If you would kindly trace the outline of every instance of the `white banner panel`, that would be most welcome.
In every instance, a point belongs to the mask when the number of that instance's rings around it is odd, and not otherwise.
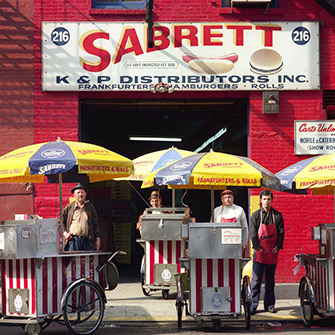
[[[320,89],[319,56],[319,22],[258,22],[158,23],[154,27],[154,48],[147,49],[147,24],[135,22],[118,23],[94,22],[43,22],[42,27],[43,91],[100,91],[131,90],[148,91],[159,83],[169,84],[176,90],[311,90]]]
[[[329,153],[333,153],[335,150],[335,120],[331,121],[295,121],[295,155],[316,155]]]

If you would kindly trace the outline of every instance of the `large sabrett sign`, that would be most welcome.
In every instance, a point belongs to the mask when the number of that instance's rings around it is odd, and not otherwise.
[[[145,23],[69,22],[44,22],[42,26],[43,68],[43,91],[103,91],[126,90],[148,91],[158,83],[167,83],[177,90],[309,90],[320,89],[319,56],[319,22],[263,22],[243,23],[235,22],[215,23],[160,23],[154,25],[154,48],[147,48],[148,27]]]

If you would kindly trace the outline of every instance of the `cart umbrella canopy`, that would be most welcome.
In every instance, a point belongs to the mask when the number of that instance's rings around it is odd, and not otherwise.
[[[246,187],[262,187],[280,191],[280,181],[278,177],[262,166],[254,161],[246,157],[232,155],[211,150],[210,152],[196,154],[179,160],[147,176],[143,181],[142,188],[151,187],[155,185],[167,185],[172,188],[207,189],[211,189],[211,213],[213,219],[214,217],[214,189],[222,189],[229,186]]]
[[[133,173],[128,177],[115,179],[118,180],[126,180],[134,190],[144,201],[148,206],[150,206],[147,202],[137,190],[132,185],[129,181],[143,181],[146,176],[152,172],[162,168],[180,159],[195,154],[193,152],[172,147],[170,148],[156,151],[145,154],[134,159],[132,161],[134,165],[134,169]],[[172,207],[176,206],[175,205],[175,190],[172,190]]]
[[[44,182],[43,176],[62,174],[71,171],[76,166],[79,174],[86,174],[89,178],[90,182],[95,182],[113,179],[117,177],[128,177],[133,171],[133,164],[131,160],[105,148],[92,144],[80,142],[62,141],[60,139],[56,141],[31,145],[14,150],[0,157],[0,182]]]
[[[180,159],[194,154],[193,152],[172,147],[167,149],[151,152],[138,157],[132,160],[134,167],[134,172],[128,177],[122,179],[122,180],[137,181],[142,181],[146,176],[152,172],[162,168]]]
[[[142,187],[150,187],[155,185],[167,185],[178,188],[207,189],[213,188],[218,189],[229,186],[258,187],[262,187],[280,191],[280,182],[279,178],[256,162],[246,157],[239,156],[218,152],[211,151],[210,152],[196,154],[179,160],[170,165],[150,174],[144,179]]]
[[[334,221],[335,219],[335,152],[330,154],[326,154],[306,159],[289,166],[277,173],[276,176],[280,178],[281,186],[283,191],[293,191],[310,189],[312,194],[323,194],[325,195],[334,194]]]

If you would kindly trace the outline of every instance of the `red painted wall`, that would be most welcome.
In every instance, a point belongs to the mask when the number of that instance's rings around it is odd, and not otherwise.
[[[90,8],[92,0],[56,0],[50,1],[40,0],[28,1],[24,0],[12,1],[0,0],[0,15],[5,16],[4,12],[14,10],[3,5],[18,5],[14,11],[23,18],[11,27],[17,43],[12,43],[8,40],[0,44],[0,49],[14,47],[19,53],[11,52],[16,61],[9,63],[9,59],[0,58],[0,69],[7,68],[6,77],[0,76],[1,91],[0,96],[1,137],[0,146],[1,154],[22,145],[22,143],[50,141],[60,137],[64,140],[78,140],[78,101],[80,97],[128,97],[128,92],[111,93],[41,92],[42,67],[41,56],[41,21],[145,21],[144,11],[129,11],[126,16],[122,11],[94,10]],[[311,120],[326,119],[326,114],[322,109],[322,91],[281,91],[280,96],[280,113],[276,115],[262,115],[262,92],[182,92],[173,92],[173,98],[184,97],[250,97],[249,124],[249,152],[251,157],[272,171],[277,172],[286,166],[303,158],[294,155],[294,120],[307,119]],[[323,25],[320,29],[321,71],[322,89],[335,90],[335,55],[334,51],[335,37],[335,19],[312,0],[280,0],[280,10],[271,10],[265,15],[262,9],[242,11],[231,15],[228,10],[220,8],[221,0],[185,0],[181,2],[161,0],[154,0],[154,21],[211,21],[215,22],[236,21],[322,21]],[[332,196],[306,196],[275,193],[274,207],[283,213],[286,226],[286,237],[277,272],[277,282],[289,282],[299,280],[300,276],[294,277],[291,269],[297,264],[293,262],[293,256],[302,250],[306,252],[317,252],[317,244],[311,241],[310,227],[320,222],[332,222],[334,215],[334,204]],[[52,217],[58,214],[58,189],[56,185],[43,184],[36,185],[34,203],[36,213],[45,217]],[[17,40],[22,37],[18,32],[28,28],[21,22],[27,22],[27,26],[33,29],[34,39],[30,36],[29,43],[23,47]],[[132,97],[157,99],[150,92],[132,92]],[[70,185],[64,185],[64,203],[68,198]],[[251,194],[258,194],[259,190],[252,190]],[[34,58],[32,58],[32,42],[34,47]],[[11,82],[10,88],[7,81]]]

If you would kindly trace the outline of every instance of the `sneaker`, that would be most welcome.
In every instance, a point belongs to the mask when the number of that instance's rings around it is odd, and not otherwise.
[[[255,315],[256,313],[256,309],[254,308],[253,307],[250,311],[251,316],[252,315]]]
[[[272,313],[277,313],[277,309],[276,311],[274,307],[270,307],[264,310],[267,312]]]

